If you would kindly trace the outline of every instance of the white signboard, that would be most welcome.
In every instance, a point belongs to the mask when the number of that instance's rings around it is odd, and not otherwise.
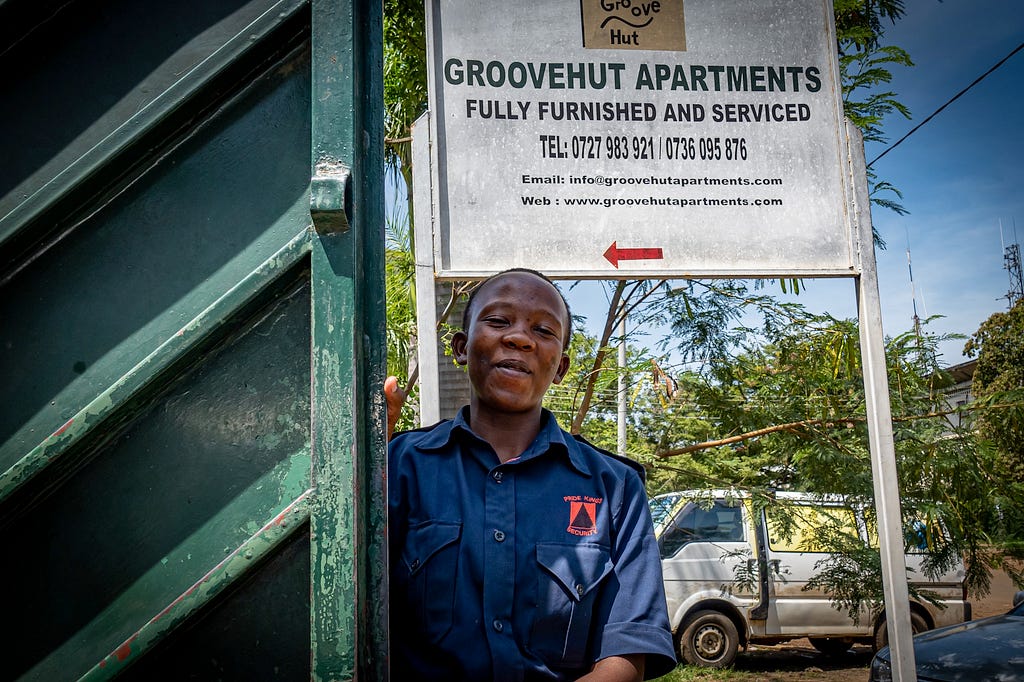
[[[854,275],[843,128],[830,1],[818,0],[427,0],[430,77],[432,192],[435,271],[439,277],[481,276],[513,266],[533,267],[555,277],[826,275]]]

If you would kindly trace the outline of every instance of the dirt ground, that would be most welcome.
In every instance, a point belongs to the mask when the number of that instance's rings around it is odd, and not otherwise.
[[[868,674],[868,669],[872,656],[871,648],[867,646],[857,646],[842,656],[830,658],[819,654],[805,638],[774,646],[756,646],[739,656],[735,665],[735,671],[749,673],[754,679],[772,682],[866,682]],[[977,619],[1002,613],[1012,606],[1012,598],[1016,590],[1007,576],[1001,572],[993,576],[991,592],[983,598],[971,597],[973,618]]]

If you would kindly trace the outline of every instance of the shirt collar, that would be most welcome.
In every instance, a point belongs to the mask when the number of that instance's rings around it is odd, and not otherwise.
[[[541,428],[536,438],[519,459],[528,459],[550,452],[554,454],[564,454],[571,467],[581,474],[590,477],[591,472],[576,440],[570,437],[560,428],[554,415],[548,409],[542,409]],[[422,434],[413,444],[419,450],[425,452],[439,452],[447,448],[460,438],[467,438],[482,442],[469,425],[469,406],[464,406],[454,419],[444,421]]]

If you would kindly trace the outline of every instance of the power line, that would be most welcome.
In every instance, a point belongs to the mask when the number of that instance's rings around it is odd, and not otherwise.
[[[942,111],[1006,62],[1018,52],[1024,49],[1024,43],[1021,43],[1007,55],[993,66],[954,96],[902,137],[867,164],[869,168],[877,161],[886,155]]]

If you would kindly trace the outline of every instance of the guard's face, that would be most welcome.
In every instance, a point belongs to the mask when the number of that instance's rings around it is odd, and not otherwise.
[[[497,413],[517,413],[539,410],[546,390],[553,383],[559,383],[567,371],[570,362],[563,349],[563,340],[570,323],[561,297],[551,284],[529,273],[512,272],[491,280],[473,301],[467,333],[459,332],[453,337],[452,345],[458,364],[468,364],[470,379],[474,389],[472,408]]]

